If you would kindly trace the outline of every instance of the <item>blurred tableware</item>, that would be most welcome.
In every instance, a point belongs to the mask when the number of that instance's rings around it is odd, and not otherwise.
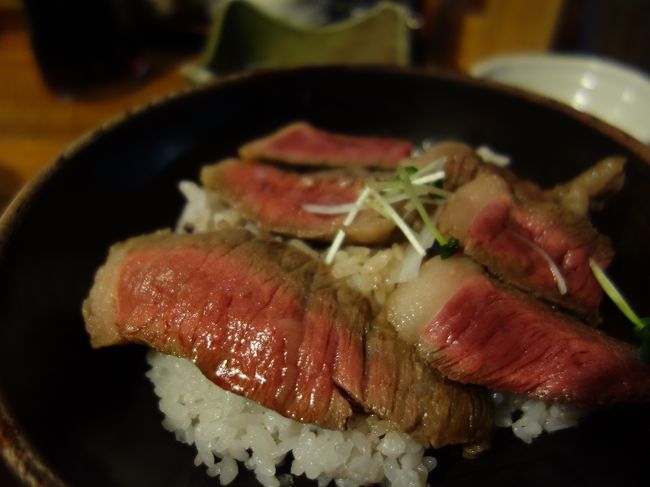
[[[310,25],[298,23],[293,19],[263,8],[255,2],[244,0],[226,0],[219,3],[214,15],[210,38],[206,47],[201,66],[191,66],[184,71],[192,80],[199,83],[207,81],[216,76],[240,71],[270,67],[327,64],[367,64],[406,65],[410,58],[410,42],[409,13],[403,5],[393,2],[381,2],[346,19],[325,25]]]
[[[473,65],[469,72],[474,76],[493,80],[545,95],[567,104],[578,110],[591,114],[621,129],[647,144],[650,144],[650,78],[633,68],[605,59],[576,55],[548,54],[523,54],[501,56],[489,58]]]

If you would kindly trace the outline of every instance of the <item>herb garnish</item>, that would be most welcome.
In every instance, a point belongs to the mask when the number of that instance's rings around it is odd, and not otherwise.
[[[440,158],[419,169],[412,166],[399,168],[396,175],[389,179],[379,180],[370,180],[357,200],[352,204],[332,205],[307,204],[302,207],[308,212],[331,215],[348,213],[325,256],[325,263],[331,264],[345,237],[345,228],[351,224],[360,210],[364,207],[370,208],[386,218],[394,222],[421,257],[426,256],[426,248],[419,240],[415,232],[392,206],[397,203],[406,202],[406,207],[417,211],[424,225],[434,237],[440,249],[441,258],[445,259],[454,254],[460,246],[457,238],[445,238],[436,227],[424,205],[438,205],[448,198],[451,193],[441,188],[440,184],[445,175],[442,169],[446,158]]]
[[[640,358],[645,362],[650,363],[650,317],[641,318],[632,308],[602,268],[591,258],[589,262],[590,267],[596,279],[604,291],[619,309],[635,327],[635,334],[641,339],[641,345],[639,351]]]
[[[350,225],[363,206],[372,209],[388,219],[393,220],[419,255],[423,258],[431,244],[424,245],[418,241],[416,233],[392,207],[393,204],[405,201],[409,203],[404,208],[417,210],[425,226],[431,233],[439,247],[439,254],[442,259],[449,258],[459,250],[459,240],[453,236],[447,239],[439,232],[424,209],[424,205],[438,205],[451,196],[451,192],[442,188],[445,175],[443,168],[447,157],[440,157],[419,168],[412,166],[402,166],[393,177],[379,181],[371,180],[365,188],[366,192],[355,203],[338,205],[304,204],[303,209],[309,212],[327,215],[348,213],[345,222],[338,231],[325,257],[325,262],[330,265],[345,239],[345,227]],[[485,161],[503,167],[509,164],[509,158],[494,152],[486,146],[482,146],[476,151]],[[426,150],[428,146],[424,142],[420,150]]]
[[[440,246],[440,255],[441,259],[446,259],[454,255],[458,251],[459,247],[459,240],[454,237],[450,237],[445,244]]]

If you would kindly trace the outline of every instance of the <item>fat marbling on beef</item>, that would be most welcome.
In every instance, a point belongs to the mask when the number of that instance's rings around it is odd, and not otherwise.
[[[410,433],[418,441],[438,447],[448,444],[481,445],[492,426],[491,401],[483,389],[451,382],[422,361],[413,348],[398,338],[392,326],[372,315],[370,303],[361,294],[333,280],[328,267],[312,257],[284,243],[254,237],[244,230],[230,230],[206,234],[176,235],[165,232],[134,238],[112,247],[106,264],[98,271],[93,287],[82,308],[93,346],[98,347],[127,342],[141,342],[161,352],[192,359],[208,378],[223,388],[255,400],[291,418],[331,428],[344,428],[355,410],[369,412],[391,421],[396,428]]]
[[[524,393],[542,399],[574,404],[585,407],[606,407],[618,402],[650,400],[650,367],[639,359],[636,349],[547,306],[527,295],[500,285],[486,275],[480,266],[467,257],[458,256],[445,260],[436,257],[425,263],[416,279],[399,285],[386,305],[388,318],[405,340],[416,345],[422,356],[447,377],[465,383],[482,384],[494,390]]]
[[[269,164],[229,159],[213,165],[205,166],[201,173],[202,184],[207,188],[214,191],[235,208],[266,230],[302,238],[332,240],[343,223],[346,214],[320,214],[305,210],[304,205],[332,206],[354,203],[369,177],[364,171],[335,170],[300,173],[284,170]],[[386,241],[393,232],[394,224],[371,210],[364,210],[359,212],[353,223],[345,228],[348,241],[367,244]]]
[[[244,159],[258,159],[284,163],[293,165],[342,167],[346,166],[373,167],[389,169],[397,167],[401,160],[409,157],[412,149],[412,142],[397,139],[346,135],[328,132],[317,128],[305,122],[296,122],[286,126],[267,136],[250,142],[239,148],[239,156]]]

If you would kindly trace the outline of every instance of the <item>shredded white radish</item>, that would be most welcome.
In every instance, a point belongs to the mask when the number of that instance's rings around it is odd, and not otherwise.
[[[305,204],[301,207],[306,211],[310,213],[319,214],[329,215],[344,214],[349,213],[354,207],[354,203],[345,203],[347,204],[331,205]]]
[[[356,209],[355,215],[360,209],[356,203],[351,203],[336,205],[327,205],[305,204],[301,207],[306,211],[310,213],[328,215],[350,214]],[[410,199],[405,195],[399,195],[384,197],[385,200],[392,204]]]
[[[438,242],[442,245],[446,244],[447,242],[443,235],[438,230],[431,220],[421,201],[415,192],[409,177],[408,175],[401,171],[400,172],[400,177],[404,185],[405,192],[409,197],[413,205],[419,214],[426,227],[428,228]]]
[[[432,195],[446,199],[451,193],[429,184],[444,179],[445,173],[440,169],[447,159],[443,157],[436,160],[411,174],[407,174],[399,181],[392,180],[386,181],[370,181],[363,190],[355,202],[351,204],[330,205],[308,204],[303,205],[303,209],[311,213],[329,215],[347,214],[342,226],[337,233],[325,256],[325,262],[331,265],[336,254],[341,247],[345,238],[345,231],[343,227],[350,225],[364,205],[374,210],[387,219],[392,220],[405,236],[410,243],[420,259],[426,255],[426,249],[433,244],[423,247],[415,233],[391,205],[396,203],[406,201],[415,205],[429,232],[442,241],[444,240],[426,214],[422,203],[435,204],[440,202],[427,196]],[[416,262],[416,273],[420,263]]]
[[[423,167],[419,169],[412,175],[413,179],[416,179],[425,175],[442,170],[443,167],[447,160],[447,156],[443,156],[431,162]]]
[[[376,190],[369,188],[372,199],[366,202],[370,205],[376,204],[392,219],[418,253],[423,256],[427,253],[422,247],[411,229],[394,209]]]
[[[415,278],[418,274],[424,257],[418,253],[413,246],[408,246],[398,272],[397,282],[406,282]],[[435,238],[428,228],[423,227],[418,234],[418,240],[423,248],[428,249],[432,246],[435,241]]]
[[[443,180],[445,177],[445,171],[436,171],[436,172],[423,176],[415,178],[412,178],[412,184],[417,185],[422,185]]]
[[[363,206],[370,193],[370,188],[365,187],[354,203],[348,214],[344,220],[343,226],[348,226],[351,224],[358,213]],[[326,254],[325,261],[329,266],[333,261],[334,257],[340,248],[345,238],[345,232],[341,227],[337,233],[334,240],[331,245]]]
[[[370,188],[365,187],[355,202],[353,207],[346,217],[343,223],[344,226],[349,226],[353,221],[356,216],[364,204],[370,193]]]
[[[475,152],[486,162],[493,164],[500,167],[507,167],[510,163],[510,157],[493,151],[490,147],[483,145],[478,147]]]
[[[562,296],[568,292],[568,287],[560,269],[548,253],[542,248],[528,239],[515,233],[516,238],[528,245],[540,255],[542,256],[547,263],[550,271],[556,283],[558,290]]]
[[[331,265],[333,261],[336,254],[340,248],[342,244],[345,237],[345,232],[341,229],[339,229],[333,241],[326,254],[325,258],[325,262],[327,265]]]

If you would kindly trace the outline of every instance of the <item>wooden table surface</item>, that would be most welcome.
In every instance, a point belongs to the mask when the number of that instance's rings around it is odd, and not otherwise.
[[[147,55],[151,66],[149,75],[144,78],[107,86],[100,92],[82,98],[64,97],[49,90],[41,78],[31,47],[27,26],[21,14],[14,12],[5,12],[0,9],[0,211],[6,206],[19,189],[52,161],[69,145],[78,138],[131,107],[143,104],[187,86],[187,82],[178,72],[179,66],[197,56],[197,54],[180,51],[153,52]],[[19,485],[0,458],[0,487],[13,487]]]
[[[187,81],[179,74],[178,67],[194,55],[180,52],[150,53],[150,73],[145,78],[128,80],[107,87],[91,96],[76,98],[54,93],[47,88],[40,76],[30,43],[29,35],[23,17],[16,13],[8,14],[0,11],[0,206],[6,203],[25,182],[32,178],[77,138],[131,107],[142,104],[187,86]]]

